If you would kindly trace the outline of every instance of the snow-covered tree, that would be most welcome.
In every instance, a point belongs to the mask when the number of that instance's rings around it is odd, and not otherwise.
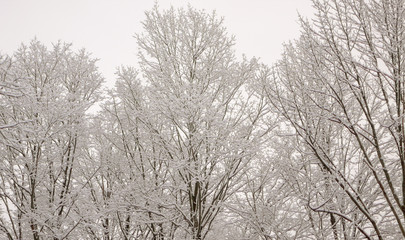
[[[81,214],[80,194],[83,188],[87,183],[82,177],[76,174],[79,163],[87,144],[86,135],[86,111],[98,98],[98,89],[102,81],[94,60],[83,50],[74,53],[70,48],[70,44],[56,43],[50,50],[38,41],[34,40],[28,45],[23,45],[10,57],[6,59],[8,63],[2,65],[2,83],[10,84],[12,90],[16,86],[15,93],[10,91],[0,96],[1,105],[0,120],[2,126],[13,126],[0,129],[0,150],[1,154],[0,169],[0,204],[1,208],[0,221],[0,228],[4,236],[10,239],[63,239],[68,236],[73,236],[76,228],[86,216]],[[21,88],[24,94],[17,94]]]
[[[140,64],[139,75],[133,68],[122,68],[118,73],[119,78],[110,100],[104,107],[104,117],[108,119],[109,129],[104,135],[108,140],[114,153],[114,169],[108,170],[115,173],[119,180],[117,191],[113,191],[112,198],[118,203],[119,209],[115,209],[115,222],[121,222],[123,227],[127,223],[128,228],[113,227],[128,238],[137,237],[148,239],[199,239],[216,238],[209,234],[215,219],[224,208],[224,204],[244,183],[239,181],[249,162],[259,149],[263,136],[269,131],[263,119],[267,110],[262,96],[255,91],[260,65],[254,60],[237,60],[233,51],[234,39],[228,36],[222,20],[213,13],[209,14],[192,8],[162,11],[157,6],[152,10],[147,12],[143,33],[136,36],[140,50]]]
[[[252,86],[259,67],[255,60],[237,62],[232,48],[234,40],[228,36],[222,20],[212,14],[190,8],[186,9],[170,10],[161,12],[156,8],[146,14],[147,18],[143,23],[145,32],[137,36],[140,52],[140,65],[149,89],[150,112],[163,123],[162,129],[155,129],[152,125],[150,130],[159,136],[159,143],[166,153],[163,160],[167,164],[170,178],[167,186],[175,195],[177,202],[173,206],[182,216],[186,233],[194,239],[204,239],[208,234],[213,222],[228,198],[239,187],[238,180],[241,173],[260,145],[260,137],[268,131],[260,128],[265,110],[263,98],[254,93]]]
[[[302,154],[302,163],[307,162],[298,172],[307,175],[307,192],[307,205],[319,218],[312,218],[320,239],[399,239],[405,237],[405,202],[404,107],[404,59],[405,14],[404,1],[400,0],[387,1],[383,0],[336,0],[326,1],[314,0],[313,3],[317,11],[315,19],[309,22],[302,20],[302,37],[294,43],[286,45],[283,57],[275,66],[274,75],[265,84],[268,99],[273,105],[276,113],[281,114],[287,121],[292,134],[299,136],[297,151]]]

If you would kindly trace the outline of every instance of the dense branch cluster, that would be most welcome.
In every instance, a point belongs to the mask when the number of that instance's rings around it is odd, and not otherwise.
[[[221,17],[191,8],[160,11],[157,6],[147,13],[143,22],[144,32],[136,35],[139,51],[139,69],[124,67],[117,68],[115,88],[101,91],[103,79],[96,66],[96,62],[86,50],[74,51],[69,44],[57,43],[49,49],[37,40],[22,46],[11,56],[0,55],[0,235],[2,239],[129,239],[334,239],[405,239],[405,74],[405,2],[401,0],[312,0],[316,13],[313,20],[300,19],[302,30],[300,39],[285,45],[282,58],[270,68],[254,59],[236,59],[234,51],[234,38],[228,35]],[[91,107],[96,105],[100,110],[96,113]]]

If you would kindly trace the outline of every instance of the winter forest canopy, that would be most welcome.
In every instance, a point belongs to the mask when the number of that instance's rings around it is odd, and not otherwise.
[[[11,55],[0,55],[0,238],[12,240],[23,239],[92,239],[108,240],[119,239],[210,239],[247,240],[332,239],[405,239],[405,0],[313,0],[315,15],[313,19],[300,18],[301,36],[285,45],[282,56],[276,63],[263,63],[256,59],[239,58],[235,55],[234,38],[227,31],[222,18],[213,13],[191,7],[165,10],[156,6],[145,14],[142,32],[135,35],[138,46],[138,67],[124,66],[117,68],[115,88],[103,90],[104,79],[97,67],[97,61],[85,50],[74,51],[70,44],[59,42],[47,47],[36,39],[22,45]],[[88,110],[99,105],[99,112]]]

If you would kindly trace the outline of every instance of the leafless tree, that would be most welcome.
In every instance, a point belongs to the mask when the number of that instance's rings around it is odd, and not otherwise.
[[[18,87],[24,88],[24,94],[16,96],[12,91],[1,96],[2,108],[0,121],[3,126],[14,125],[0,130],[0,149],[1,155],[0,170],[0,196],[2,213],[0,217],[0,229],[8,239],[22,239],[31,238],[37,240],[50,237],[54,239],[63,239],[72,233],[81,221],[78,199],[84,183],[76,174],[77,161],[81,158],[82,152],[86,145],[84,138],[86,133],[85,128],[86,110],[93,104],[97,97],[97,90],[102,80],[95,65],[95,61],[84,50],[74,53],[68,44],[56,43],[50,51],[37,40],[33,40],[29,45],[23,45],[9,58],[7,68],[2,75],[5,79],[18,79]]]
[[[403,47],[405,20],[404,1],[363,0],[359,1],[343,0],[322,1],[314,0],[313,3],[317,11],[315,19],[309,22],[302,20],[302,36],[296,42],[286,45],[283,57],[275,66],[273,74],[264,85],[269,99],[276,111],[286,119],[293,134],[297,134],[300,145],[299,150],[307,160],[305,171],[318,178],[308,194],[307,205],[313,212],[326,215],[329,219],[321,229],[327,234],[321,239],[398,239],[404,237],[405,191],[404,124],[404,106],[403,75],[404,51]]]

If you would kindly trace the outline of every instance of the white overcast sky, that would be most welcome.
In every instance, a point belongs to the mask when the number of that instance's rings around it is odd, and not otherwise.
[[[136,53],[137,49],[134,34],[143,31],[140,22],[145,18],[144,12],[151,9],[154,4],[154,0],[0,0],[0,54],[10,54],[19,47],[22,42],[27,43],[35,37],[40,41],[49,46],[53,42],[60,40],[73,43],[74,49],[86,48],[95,58],[99,58],[98,66],[108,83],[114,82],[114,76],[115,68],[120,65],[135,65],[137,61]],[[310,0],[161,0],[157,2],[162,10],[171,7],[185,7],[189,4],[198,9],[205,9],[209,12],[216,10],[218,16],[223,16],[229,33],[236,36],[236,51],[238,55],[245,54],[249,57],[259,57],[263,62],[270,64],[279,58],[282,48],[282,43],[299,37],[298,12],[305,17],[312,17],[312,4]]]

